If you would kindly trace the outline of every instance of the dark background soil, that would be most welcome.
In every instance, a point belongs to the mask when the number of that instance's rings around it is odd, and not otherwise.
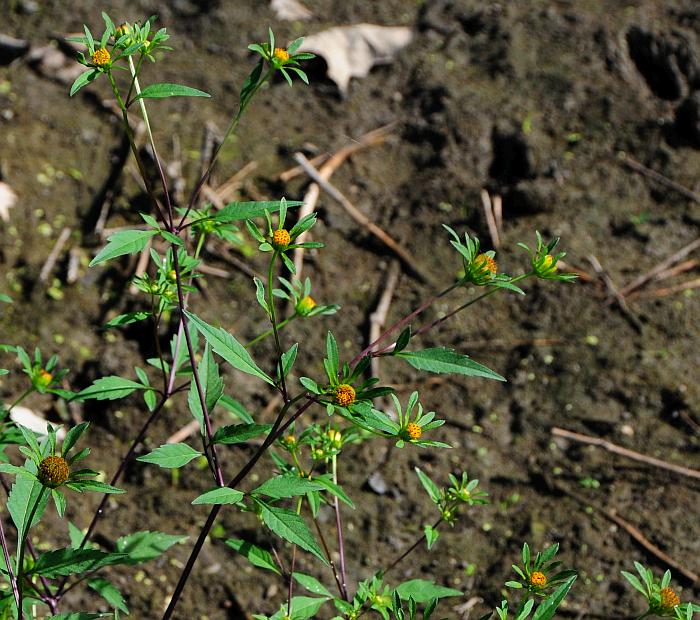
[[[324,76],[322,62],[312,67],[312,86],[273,84],[257,100],[215,171],[219,183],[252,160],[259,165],[241,190],[241,198],[302,198],[307,181],[278,182],[298,148],[312,154],[335,150],[377,126],[398,122],[388,143],[359,154],[335,174],[332,181],[378,224],[400,239],[431,276],[429,284],[403,273],[388,318],[394,321],[451,281],[461,264],[440,224],[489,239],[479,196],[482,187],[503,196],[505,220],[499,268],[516,275],[526,267],[517,241],[534,242],[534,231],[561,236],[569,264],[594,273],[586,257],[594,254],[620,288],[699,236],[700,205],[621,166],[620,151],[693,190],[700,186],[700,7],[694,0],[522,1],[497,3],[466,0],[308,1],[315,18],[306,23],[278,22],[265,2],[144,1],[111,3],[0,0],[1,33],[29,40],[33,51],[87,24],[100,32],[102,7],[118,22],[158,13],[176,48],[143,81],[178,81],[213,93],[211,101],[177,99],[151,104],[157,141],[168,163],[181,158],[189,182],[196,174],[205,121],[224,131],[252,61],[245,45],[264,38],[269,23],[282,41],[335,26],[362,22],[411,26],[416,37],[395,61],[352,83],[345,99]],[[417,464],[439,481],[462,468],[481,480],[492,500],[443,533],[433,553],[417,552],[392,577],[426,577],[463,590],[466,597],[442,603],[443,617],[468,618],[459,607],[476,595],[485,599],[470,611],[473,619],[497,603],[524,540],[537,548],[559,541],[564,562],[581,572],[562,617],[622,618],[641,613],[643,605],[619,575],[639,559],[659,574],[667,568],[590,505],[617,512],[689,571],[700,572],[700,487],[693,481],[588,447],[552,440],[553,425],[596,436],[674,463],[700,468],[699,298],[692,292],[628,300],[639,327],[609,299],[597,281],[566,284],[526,283],[527,297],[496,295],[422,338],[421,345],[454,346],[509,378],[505,384],[449,376],[431,383],[392,363],[382,363],[383,381],[398,384],[402,400],[416,384],[426,405],[449,421],[435,436],[454,445],[451,451],[390,450],[384,445],[349,447],[340,474],[359,509],[345,513],[351,584],[371,575],[417,536],[434,514],[412,470]],[[84,266],[103,243],[92,232],[109,174],[122,149],[119,120],[99,103],[110,95],[104,81],[69,100],[66,85],[43,76],[30,54],[0,65],[0,173],[20,198],[9,223],[0,222],[0,291],[13,295],[15,304],[0,309],[0,341],[59,353],[76,390],[102,375],[133,372],[153,352],[149,333],[135,329],[105,332],[99,327],[117,313],[140,308],[143,300],[128,292],[134,262],[88,270]],[[319,355],[326,329],[333,329],[348,359],[367,343],[369,317],[384,286],[390,255],[322,193],[315,236],[329,246],[306,263],[317,300],[343,306],[338,316],[291,325],[284,339],[303,342],[306,375],[320,377]],[[261,538],[253,520],[226,509],[188,587],[176,617],[216,620],[275,610],[284,597],[284,587],[251,568],[221,542],[226,536]],[[195,536],[208,511],[189,502],[211,484],[206,472],[189,466],[174,481],[166,470],[134,463],[123,483],[130,493],[112,500],[98,532],[105,545],[124,533],[147,528]],[[192,308],[246,340],[265,327],[255,308],[252,281],[208,248],[205,262],[232,272],[227,279],[211,277]],[[111,474],[145,416],[143,404],[129,400],[86,405],[79,413],[91,422],[92,466]],[[113,573],[136,618],[159,618],[190,549],[187,542],[141,569]],[[63,226],[73,229],[69,245],[83,259],[78,283],[66,285],[67,254],[62,256],[48,285],[37,282],[39,271]],[[136,211],[148,206],[127,171],[117,180],[108,228],[140,222]],[[260,413],[272,395],[244,376],[227,374],[227,392]],[[185,397],[175,401],[153,430],[149,445],[156,446],[189,419]],[[98,497],[70,497],[68,517],[85,528]],[[64,525],[47,518],[37,531],[40,542],[66,544]],[[26,404],[56,420],[68,413],[48,398],[35,397]],[[0,378],[0,393],[9,401],[24,388],[17,374]],[[461,304],[466,293],[459,292],[428,311],[426,322]],[[697,269],[645,288],[645,292],[698,278]],[[676,577],[684,600],[699,598],[700,587]],[[66,603],[90,611],[103,603],[87,596]],[[234,473],[246,454],[231,451],[225,469]],[[333,581],[304,556],[297,566]],[[271,346],[264,343],[255,357],[269,365]],[[262,256],[244,259],[256,270],[265,269]],[[386,487],[366,484],[377,471]],[[598,489],[581,488],[586,478],[597,480]],[[583,504],[556,487],[582,495]]]

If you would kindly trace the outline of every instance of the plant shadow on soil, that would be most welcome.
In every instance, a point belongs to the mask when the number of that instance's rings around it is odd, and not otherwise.
[[[158,80],[185,83],[215,94],[211,101],[171,100],[152,104],[156,137],[167,160],[173,160],[173,136],[178,135],[187,179],[193,181],[204,122],[224,128],[251,60],[245,45],[264,36],[269,22],[281,41],[341,24],[367,22],[414,27],[415,39],[393,62],[352,83],[345,99],[322,76],[309,87],[276,83],[262,93],[215,171],[218,183],[252,160],[259,166],[240,192],[243,198],[303,197],[306,181],[275,182],[295,151],[328,152],[389,121],[399,122],[388,143],[357,155],[334,175],[333,182],[376,222],[402,242],[434,279],[426,285],[403,273],[388,318],[397,319],[451,280],[461,267],[441,224],[475,233],[489,245],[479,195],[482,188],[503,196],[505,250],[498,255],[501,270],[519,274],[526,264],[515,242],[533,243],[534,231],[560,236],[570,264],[592,271],[585,257],[594,254],[620,287],[699,236],[700,206],[623,168],[616,157],[620,150],[687,187],[699,187],[700,10],[693,0],[612,3],[532,0],[499,4],[460,0],[307,3],[316,16],[304,25],[277,21],[265,2],[118,2],[101,6],[115,18],[135,20],[157,12],[176,49],[159,66]],[[381,361],[385,381],[399,384],[402,401],[416,385],[426,406],[449,421],[434,436],[453,445],[453,450],[432,452],[375,444],[349,448],[340,475],[359,509],[345,512],[350,584],[368,577],[413,540],[434,516],[412,469],[418,465],[438,481],[463,468],[479,479],[492,500],[444,531],[432,554],[420,549],[391,578],[429,578],[464,591],[466,597],[442,602],[440,617],[467,618],[460,607],[473,596],[483,597],[472,617],[496,605],[524,540],[537,549],[559,541],[563,560],[581,575],[561,613],[562,617],[625,618],[643,611],[619,572],[639,559],[659,574],[667,568],[605,517],[557,490],[556,484],[582,495],[589,504],[617,512],[690,571],[700,572],[699,485],[589,447],[552,441],[553,425],[602,437],[632,449],[695,468],[700,467],[699,301],[692,292],[666,297],[639,297],[630,304],[642,327],[637,331],[594,281],[565,285],[527,282],[527,297],[497,295],[421,339],[421,346],[450,345],[508,377],[505,384],[444,376],[432,382],[391,361]],[[59,353],[78,389],[100,375],[132,373],[152,351],[147,332],[100,330],[107,318],[144,303],[128,291],[133,262],[81,271],[76,285],[64,286],[67,261],[59,260],[52,296],[36,278],[62,226],[78,231],[70,241],[84,259],[100,245],[84,224],[120,150],[119,123],[98,104],[110,94],[101,83],[70,101],[66,86],[44,78],[25,57],[0,67],[1,175],[21,197],[9,224],[0,224],[1,290],[13,291],[16,303],[0,311],[0,340]],[[322,194],[315,237],[328,245],[305,264],[318,300],[343,306],[338,316],[290,325],[283,338],[303,344],[298,367],[317,377],[326,329],[333,330],[347,359],[366,344],[367,326],[392,258],[327,197]],[[285,585],[264,577],[224,545],[222,537],[261,536],[252,517],[227,509],[202,553],[175,617],[217,620],[273,612],[285,597]],[[190,465],[175,482],[167,471],[136,462],[128,468],[124,484],[129,494],[111,499],[99,529],[99,540],[108,546],[124,533],[151,528],[195,537],[208,512],[189,503],[210,485],[207,472]],[[228,279],[211,278],[192,304],[205,320],[219,322],[245,340],[266,327],[253,305],[254,284],[208,247],[205,262],[232,271]],[[88,1],[39,3],[11,1],[3,31],[39,47],[58,34],[101,25],[98,6]],[[127,597],[133,618],[159,618],[190,549],[186,542],[138,571],[115,569],[110,576]],[[93,422],[91,466],[111,474],[145,416],[143,402],[128,400],[87,406],[83,414]],[[108,227],[138,223],[134,204],[144,199],[127,171],[116,183]],[[255,413],[272,397],[247,378],[226,372],[226,389]],[[153,428],[149,445],[154,447],[189,420],[185,398],[180,398]],[[85,528],[98,497],[71,497],[67,516]],[[38,539],[68,542],[64,524],[48,517],[38,529]],[[70,608],[92,610],[103,603],[85,593],[66,600]],[[427,322],[463,302],[461,291],[426,313]],[[332,578],[302,554],[296,566],[332,584]],[[34,398],[29,405],[56,418],[62,411],[48,399]],[[248,453],[245,448],[227,455],[226,471],[233,474]],[[8,399],[21,389],[19,378],[3,378],[0,388]],[[700,588],[677,578],[684,600],[700,598]],[[270,365],[272,347],[264,342],[254,353],[261,366]],[[599,488],[581,488],[583,479],[596,479]],[[260,272],[264,260],[253,256],[248,263]],[[660,286],[693,278],[692,271]]]

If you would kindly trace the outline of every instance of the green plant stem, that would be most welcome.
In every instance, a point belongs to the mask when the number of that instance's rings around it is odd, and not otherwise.
[[[22,599],[23,601],[23,565],[27,539],[32,523],[32,521],[47,489],[46,487],[42,486],[42,489],[31,509],[27,522],[26,528],[18,545],[17,571],[18,605],[18,619],[23,620]]]
[[[264,339],[274,334],[274,329],[270,328],[270,329],[260,334],[252,340],[245,345],[245,348],[249,348],[253,346]],[[295,313],[289,317],[280,322],[277,326],[277,330],[279,331],[292,321],[296,319],[299,315]]]
[[[5,535],[2,519],[0,519],[0,539],[6,566],[13,593],[18,609],[21,607],[20,596],[18,586],[18,581],[14,574]]]
[[[508,290],[498,287],[493,287],[471,300],[463,304],[451,312],[427,325],[420,328],[413,336],[418,336],[435,327],[441,324],[458,313],[476,303],[502,290]],[[536,274],[532,271],[514,278],[509,282],[516,283]]]
[[[274,67],[270,66],[266,74],[258,82],[252,91],[245,98],[241,100],[238,111],[232,120],[221,142],[216,149],[207,167],[192,193],[187,208],[177,226],[177,231],[181,230],[188,215],[194,207],[204,185],[207,181],[223,147],[230,136],[235,132],[242,117],[249,103],[265,82],[267,82],[274,72]]]
[[[341,583],[341,595],[344,600],[348,600],[345,554],[342,523],[338,497],[334,495],[334,500],[333,504],[336,520],[336,529],[338,545],[339,559],[339,564]],[[337,454],[333,454],[332,459],[332,475],[334,484],[338,485],[337,466]]]
[[[289,400],[284,372],[282,357],[283,353],[280,340],[278,328],[276,321],[275,299],[273,294],[274,278],[274,266],[279,253],[277,250],[275,250],[269,264],[268,271],[268,304],[270,317],[277,353],[277,363],[279,371],[281,392],[285,402]]]
[[[151,147],[153,151],[154,159],[156,163],[163,188],[165,198],[168,217],[169,229],[172,233],[174,224],[173,219],[173,212],[166,178],[156,147],[145,103],[143,99],[139,99],[139,104]],[[129,66],[132,77],[133,87],[135,88],[137,95],[141,95],[141,90],[137,75],[137,71],[134,65],[132,56],[128,56]]]
[[[7,413],[10,413],[14,407],[18,405],[28,396],[33,393],[37,389],[33,386],[31,386],[25,390],[10,406]]]
[[[153,202],[159,217],[163,224],[168,228],[168,221],[162,211],[160,204],[156,197],[142,161],[141,160],[135,141],[135,137],[128,118],[128,112],[115,81],[111,71],[107,71],[107,76],[118,104],[122,113],[123,121],[132,152],[138,167],[139,173],[143,180],[148,194],[151,198]]]
[[[289,577],[288,597],[287,606],[287,615],[291,617],[292,611],[292,601],[294,585],[294,572],[296,559],[297,545],[293,545],[292,556]],[[303,501],[303,496],[297,499],[297,504],[296,511],[297,515],[300,515]]]
[[[372,352],[373,348],[391,334],[397,330],[407,326],[415,317],[419,315],[439,299],[458,287],[462,284],[462,280],[457,281],[430,298],[409,314],[385,330],[376,340],[372,342],[352,359],[349,364],[352,369],[359,361]]]

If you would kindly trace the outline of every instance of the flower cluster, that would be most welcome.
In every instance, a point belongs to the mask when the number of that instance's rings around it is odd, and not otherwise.
[[[623,577],[638,591],[645,597],[648,608],[642,617],[652,616],[669,617],[678,620],[691,620],[696,612],[700,612],[700,606],[690,603],[682,603],[677,593],[670,587],[671,577],[671,572],[667,569],[661,579],[655,578],[651,570],[638,562],[633,563],[640,577],[622,570]]]
[[[290,86],[292,85],[292,79],[288,71],[295,73],[308,85],[308,78],[305,72],[299,68],[299,61],[315,58],[314,54],[306,52],[297,53],[297,51],[303,43],[303,38],[299,38],[289,44],[287,48],[276,46],[275,37],[271,29],[269,29],[269,42],[261,44],[252,44],[248,46],[250,50],[255,52],[275,70],[279,70]]]
[[[527,590],[529,594],[544,597],[575,575],[577,571],[571,570],[558,570],[562,563],[554,560],[560,546],[556,543],[543,551],[538,553],[532,559],[529,545],[525,543],[522,550],[522,558],[523,566],[513,565],[513,569],[520,579],[516,581],[508,581],[505,585],[510,588]]]

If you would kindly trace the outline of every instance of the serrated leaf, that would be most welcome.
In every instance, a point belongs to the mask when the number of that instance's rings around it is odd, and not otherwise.
[[[115,232],[108,237],[108,243],[89,264],[90,267],[123,255],[138,253],[146,247],[149,239],[158,233],[158,231],[150,230],[126,230]]]
[[[108,376],[95,380],[92,385],[75,395],[71,400],[82,401],[91,399],[100,400],[113,400],[123,398],[129,395],[137,389],[148,389],[140,383],[118,376]]]
[[[272,427],[270,424],[240,424],[236,425],[231,425],[223,427],[217,430],[212,439],[213,443],[232,445],[244,442],[261,435],[268,434]]]
[[[106,494],[124,494],[126,491],[117,487],[95,480],[82,480],[84,481],[69,483],[69,486],[75,490],[82,492],[86,491],[95,492]]]
[[[187,536],[182,536],[170,535],[156,531],[143,531],[119,538],[116,543],[116,550],[121,553],[125,553],[128,557],[127,561],[122,562],[126,564],[136,564],[154,559],[158,557],[173,545],[187,539]]]
[[[309,492],[321,490],[325,487],[315,480],[311,480],[295,475],[280,475],[269,479],[250,493],[260,495],[265,495],[273,499],[278,499],[298,496],[303,495]]]
[[[550,620],[554,615],[558,607],[566,596],[573,584],[576,580],[578,576],[573,576],[560,586],[541,603],[536,610],[531,620]]]
[[[123,563],[127,556],[122,553],[112,553],[91,549],[74,549],[69,547],[51,551],[41,554],[27,574],[39,574],[50,579],[63,576],[95,570],[105,566]]]
[[[313,554],[325,564],[329,565],[319,546],[304,519],[295,512],[282,508],[269,506],[261,502],[257,502],[261,509],[260,516],[267,527],[274,533],[281,538]]]
[[[354,504],[350,498],[340,486],[332,481],[330,474],[326,475],[313,477],[314,482],[321,485],[325,491],[336,497],[351,508],[355,509]]]
[[[191,502],[193,505],[208,504],[212,505],[231,504],[236,504],[240,502],[245,495],[243,492],[227,487],[217,487],[200,495],[196,499]]]
[[[396,357],[406,360],[410,365],[419,370],[437,373],[448,373],[479,377],[501,381],[506,381],[505,378],[486,367],[472,360],[466,355],[444,348],[430,348],[418,351],[405,351],[397,353]]]
[[[291,601],[292,605],[292,612],[291,616],[287,616],[288,608],[286,603],[282,604],[280,608],[274,615],[270,617],[270,620],[285,620],[289,617],[289,620],[307,620],[316,616],[320,608],[328,599],[324,598],[319,598],[300,596],[294,596]]]
[[[191,322],[210,344],[213,350],[238,370],[257,377],[269,384],[274,386],[274,381],[256,365],[252,358],[244,346],[240,343],[230,334],[222,328],[214,328],[192,313],[185,311],[186,315]]]
[[[185,465],[197,457],[202,456],[200,452],[183,443],[175,443],[171,444],[164,444],[154,450],[148,454],[138,457],[136,460],[157,465],[163,468],[175,469]]]
[[[282,575],[274,561],[273,556],[267,551],[257,546],[239,539],[229,539],[225,541],[227,545],[248,559],[250,563],[257,567],[270,570],[279,575]]]
[[[49,493],[45,491],[45,487],[35,480],[22,477],[17,477],[15,482],[12,486],[7,502],[7,508],[11,516],[17,530],[17,538],[21,540],[28,529],[37,523],[41,518],[48,502]],[[33,506],[39,501],[38,507],[35,512],[30,524],[29,519]],[[29,465],[25,462],[25,467],[30,467],[34,464]]]
[[[459,590],[438,585],[431,581],[419,579],[414,579],[403,583],[396,588],[396,591],[403,600],[407,600],[412,597],[418,603],[426,603],[434,599],[438,599],[463,595],[463,593]]]
[[[166,98],[178,96],[199,97],[211,97],[211,95],[203,91],[190,87],[182,85],[170,83],[156,83],[148,86],[143,89],[140,94],[134,97],[133,101],[148,98]]]
[[[95,591],[114,609],[116,609],[126,614],[129,613],[123,597],[120,592],[112,583],[105,579],[101,578],[97,578],[88,580],[88,586]]]
[[[227,204],[224,208],[218,211],[212,218],[215,222],[229,222],[245,220],[265,216],[265,211],[272,213],[279,211],[283,201],[249,201],[247,202],[235,202]],[[298,207],[302,205],[304,201],[285,201],[288,208]]]
[[[306,589],[311,592],[329,598],[333,598],[333,596],[326,587],[315,578],[311,576],[302,573],[294,572],[293,576],[296,581]]]

